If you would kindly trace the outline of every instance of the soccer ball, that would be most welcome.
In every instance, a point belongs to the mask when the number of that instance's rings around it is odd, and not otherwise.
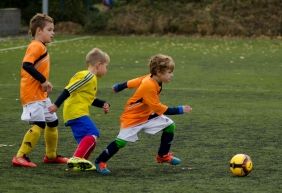
[[[230,171],[231,171],[233,175],[238,176],[246,176],[251,172],[253,168],[253,164],[251,159],[250,156],[249,156],[245,154],[236,154],[235,157],[234,155],[230,161]]]

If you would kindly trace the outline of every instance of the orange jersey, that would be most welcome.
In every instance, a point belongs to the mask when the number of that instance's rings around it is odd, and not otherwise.
[[[161,86],[154,79],[149,76],[151,75],[148,75],[127,81],[127,88],[136,88],[136,90],[132,97],[128,100],[125,106],[125,109],[120,118],[121,124],[121,128],[125,128],[138,125],[147,121],[150,115],[154,113],[161,115],[166,111],[168,107],[160,102],[159,95],[161,90]]]
[[[33,40],[29,45],[27,49],[24,57],[22,63],[27,62],[32,63],[37,71],[39,71],[47,80],[49,77],[49,71],[50,65],[49,54],[48,54],[46,46],[41,42],[36,40]],[[39,101],[43,100],[47,98],[47,92],[44,92],[41,87],[41,83],[37,80],[35,79],[27,72],[22,68],[21,69],[20,94],[20,97],[22,105],[24,105],[32,102]]]

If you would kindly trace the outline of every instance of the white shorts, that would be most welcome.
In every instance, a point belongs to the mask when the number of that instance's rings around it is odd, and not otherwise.
[[[23,106],[23,112],[21,116],[21,120],[29,122],[34,122],[38,121],[43,122],[52,122],[58,119],[56,113],[50,113],[48,109],[48,107],[52,104],[50,99],[48,97],[46,100],[42,101],[38,101],[33,103],[29,103],[29,104]]]
[[[144,123],[133,127],[127,128],[121,128],[117,138],[127,141],[132,142],[134,142],[138,140],[138,136],[137,134],[142,130],[144,130],[145,133],[151,134],[155,134],[172,124],[173,122],[171,119],[163,115],[162,115],[155,118],[151,119]]]

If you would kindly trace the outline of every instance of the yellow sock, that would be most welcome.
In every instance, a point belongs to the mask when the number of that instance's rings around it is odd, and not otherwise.
[[[20,148],[17,153],[17,157],[23,157],[23,156],[28,154],[33,150],[37,143],[40,137],[41,132],[41,128],[39,126],[35,125],[33,125],[26,133],[24,137]]]
[[[45,139],[46,150],[46,154],[49,159],[53,159],[56,158],[57,154],[57,149],[58,135],[58,131],[57,127],[48,127],[48,125],[45,129],[44,135]]]

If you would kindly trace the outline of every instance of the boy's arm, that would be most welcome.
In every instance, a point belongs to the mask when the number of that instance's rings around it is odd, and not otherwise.
[[[163,113],[166,115],[174,115],[187,113],[192,111],[192,108],[188,105],[183,105],[185,106],[170,107],[168,107],[166,111]]]
[[[122,83],[117,83],[113,85],[113,91],[115,92],[119,92],[127,88],[135,88],[139,87],[139,86],[144,78],[149,75],[146,75],[133,79],[127,81]]]
[[[145,102],[156,114],[161,115],[161,114],[170,115],[174,115],[187,113],[192,111],[192,108],[188,105],[179,106],[175,107],[168,107],[167,105],[163,104],[160,102],[158,94],[156,90],[152,88],[149,84],[145,84],[147,85],[143,85],[142,89],[144,94],[143,95],[144,104]]]
[[[53,87],[51,83],[47,80],[46,79],[34,66],[32,63],[28,62],[24,62],[22,66],[24,70],[28,73],[35,79],[41,83],[41,86],[43,90],[44,91],[49,92],[47,93],[51,92]]]
[[[70,95],[69,91],[66,89],[64,89],[62,93],[60,95],[55,102],[55,103],[48,107],[49,112],[52,113],[56,112],[57,110],[60,106]]]
[[[109,112],[110,104],[103,100],[96,98],[95,98],[92,104],[92,106],[94,106],[98,107],[103,108],[104,112],[107,113]]]
[[[97,107],[102,108],[106,102],[106,101],[96,98],[95,98],[93,102],[92,101],[92,106],[96,106]]]
[[[45,82],[46,80],[46,78],[38,71],[36,69],[32,63],[28,62],[24,62],[22,66],[24,70],[30,74],[34,79],[38,80],[41,84]]]
[[[58,109],[61,105],[70,95],[69,91],[66,89],[63,90],[63,91],[57,99],[54,104],[57,106]]]
[[[46,47],[43,43],[33,42],[28,46],[25,55],[22,61],[22,68],[28,73],[35,79],[39,81],[41,84],[45,82],[46,82],[46,77],[43,76],[34,66],[38,60],[45,58],[48,54],[46,48]]]
[[[122,82],[124,83],[118,83],[114,84],[112,88],[114,92],[119,92],[129,87],[127,87],[127,82]]]

